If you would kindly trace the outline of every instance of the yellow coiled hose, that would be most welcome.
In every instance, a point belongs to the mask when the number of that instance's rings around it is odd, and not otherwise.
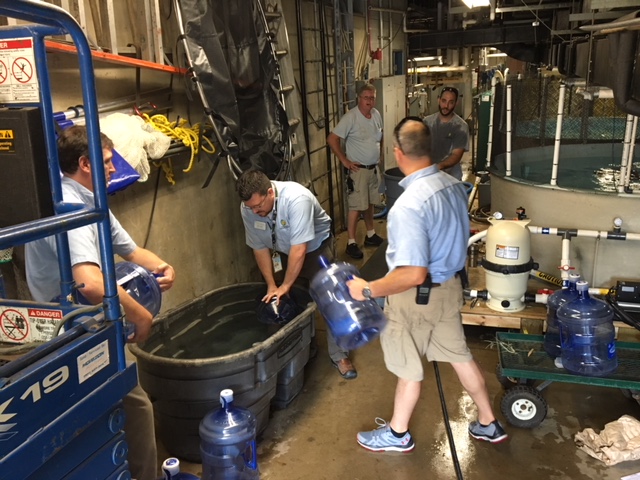
[[[166,116],[158,114],[151,116],[147,114],[141,114],[146,122],[152,125],[154,129],[163,133],[173,139],[178,141],[191,150],[191,154],[189,164],[182,172],[188,173],[192,170],[197,153],[200,147],[205,152],[209,154],[214,154],[216,150],[214,145],[208,137],[201,135],[204,141],[203,145],[199,145],[200,131],[203,126],[198,124],[188,127],[186,118],[171,122]],[[162,167],[168,180],[172,185],[175,184],[171,161],[161,163]]]

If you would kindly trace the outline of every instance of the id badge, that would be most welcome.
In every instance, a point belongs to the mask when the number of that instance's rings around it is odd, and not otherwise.
[[[274,252],[273,256],[272,257],[272,261],[275,274],[283,270],[282,260],[280,255],[278,252]]]

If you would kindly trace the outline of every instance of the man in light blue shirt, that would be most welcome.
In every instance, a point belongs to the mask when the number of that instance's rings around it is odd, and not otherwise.
[[[331,231],[331,220],[312,193],[301,185],[295,182],[270,181],[264,173],[257,170],[248,170],[239,177],[236,185],[239,196],[242,201],[241,213],[245,229],[246,244],[253,249],[256,262],[267,285],[267,291],[262,300],[269,303],[275,297],[279,303],[281,297],[289,292],[295,282],[301,279],[305,288],[321,268],[319,257],[323,256],[330,261],[333,259],[334,241]],[[340,348],[329,330],[327,330],[327,339],[329,355],[333,364],[344,379],[356,379],[357,373],[348,357],[348,352]],[[277,285],[276,278],[280,279],[284,273],[284,278]]]
[[[137,385],[123,400],[126,416],[125,431],[129,452],[128,459],[132,476],[140,480],[155,480],[157,476],[157,455],[152,404],[141,386]],[[91,207],[95,206],[91,173],[92,164],[89,160],[87,132],[85,126],[75,126],[61,132],[58,139],[59,162],[63,173],[62,184],[63,200],[67,203],[78,203]],[[104,282],[101,269],[100,250],[96,223],[67,231],[73,279],[84,298],[94,305],[102,303],[104,295]],[[55,238],[47,237],[25,244],[26,273],[28,285],[34,301],[49,302],[61,294],[59,268]],[[137,246],[110,211],[111,237],[114,253],[159,275],[158,282],[163,292],[172,287],[175,277],[175,270],[151,251]],[[153,318],[151,314],[122,288],[118,286],[118,295],[127,320],[135,325],[135,335],[129,341],[136,342],[145,340],[149,335]],[[112,161],[113,142],[107,137],[101,134],[104,173],[107,182],[115,171]],[[128,349],[124,350],[129,360],[134,360]]]
[[[409,430],[410,419],[419,399],[423,377],[422,355],[429,360],[449,362],[478,408],[478,419],[470,424],[468,433],[475,438],[495,443],[505,440],[507,435],[493,413],[483,374],[475,362],[466,344],[460,313],[463,301],[461,283],[457,273],[464,267],[469,229],[466,192],[461,182],[442,172],[431,162],[431,140],[428,127],[418,117],[406,117],[394,130],[394,152],[398,166],[405,177],[400,183],[404,190],[389,212],[387,228],[389,240],[387,252],[388,275],[369,283],[359,277],[348,282],[350,293],[356,300],[386,296],[385,312],[389,323],[380,335],[386,368],[398,377],[392,419],[375,430],[358,433],[357,440],[362,447],[375,452],[396,451],[409,452],[416,446]]]

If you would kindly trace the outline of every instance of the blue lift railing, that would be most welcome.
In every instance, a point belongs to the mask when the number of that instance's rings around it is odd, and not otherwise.
[[[69,304],[74,285],[71,269],[68,241],[66,231],[93,223],[97,224],[102,270],[104,277],[104,314],[107,321],[116,321],[120,316],[120,305],[118,296],[110,231],[106,186],[100,135],[94,73],[91,52],[87,38],[76,20],[60,7],[31,0],[0,0],[0,15],[33,23],[36,25],[23,25],[0,28],[0,38],[33,37],[37,76],[40,86],[40,102],[34,105],[41,107],[49,169],[49,175],[55,212],[54,216],[0,229],[0,249],[21,245],[47,236],[56,235],[58,259],[60,264],[61,300],[63,304]],[[70,34],[77,49],[83,101],[86,115],[86,125],[89,141],[89,154],[95,203],[94,208],[87,208],[83,205],[65,204],[62,199],[62,192],[53,113],[53,108],[45,45],[45,36]],[[119,347],[118,362],[120,369],[125,369],[124,349]],[[118,338],[122,338],[122,322],[116,322]]]
[[[62,298],[60,310],[69,311],[78,307],[70,301],[74,286],[67,235],[68,230],[91,224],[97,225],[105,294],[102,314],[82,317],[63,334],[0,368],[0,476],[0,480],[49,480],[55,478],[71,480],[100,479],[129,479],[122,399],[138,383],[135,364],[127,365],[124,356],[124,340],[114,264],[92,58],[88,42],[81,28],[71,16],[59,7],[31,0],[0,0],[0,15],[35,24],[0,27],[0,39],[32,37],[40,92],[39,102],[16,106],[36,106],[41,109],[54,210],[54,216],[0,229],[0,249],[20,245],[55,234],[60,268]],[[45,36],[69,34],[77,47],[82,93],[87,122],[94,202],[92,207],[63,203],[45,40]],[[17,306],[38,307],[38,303],[15,300]],[[2,306],[11,303],[9,299],[0,299]]]

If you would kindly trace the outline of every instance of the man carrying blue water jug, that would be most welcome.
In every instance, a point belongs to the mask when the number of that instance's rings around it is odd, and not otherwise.
[[[330,228],[331,220],[312,193],[305,187],[295,182],[270,181],[264,173],[250,168],[237,179],[236,189],[242,202],[241,213],[245,228],[247,245],[252,248],[259,269],[267,285],[267,292],[262,300],[268,302],[287,294],[298,279],[306,280],[306,287],[321,267],[319,256],[333,260],[334,240]],[[329,355],[333,365],[344,379],[353,379],[357,377],[357,372],[348,357],[348,352],[338,346],[331,332],[327,329],[327,339]]]
[[[508,437],[494,415],[483,375],[467,347],[460,314],[463,299],[461,282],[457,272],[461,271],[465,263],[469,226],[467,212],[467,196],[462,183],[438,169],[431,159],[431,141],[429,128],[418,117],[406,117],[394,128],[394,153],[398,166],[405,177],[399,184],[405,189],[389,212],[387,227],[389,242],[385,257],[390,271],[385,277],[371,282],[357,277],[347,283],[352,297],[357,300],[374,297],[387,297],[385,307],[388,323],[380,336],[386,367],[399,378],[395,393],[393,415],[390,422],[379,421],[378,429],[358,433],[357,440],[362,447],[375,452],[395,451],[406,452],[413,450],[416,445],[409,431],[409,423],[419,398],[424,375],[421,357],[425,355],[429,361],[449,362],[478,409],[478,418],[468,426],[471,437],[493,443],[504,441]]]
[[[138,480],[155,480],[157,476],[157,455],[152,404],[141,386],[137,385],[123,400],[126,416],[125,431],[129,452],[128,459],[132,476]],[[87,132],[85,126],[74,126],[62,131],[58,138],[58,152],[60,167],[63,173],[62,184],[63,200],[68,203],[84,204],[94,208],[93,188],[89,158]],[[87,301],[96,305],[102,303],[104,295],[104,283],[101,268],[100,251],[96,223],[68,231],[69,248],[73,279],[79,290]],[[55,237],[48,237],[26,244],[25,249],[27,282],[32,296],[36,301],[47,302],[60,295],[60,279]],[[161,290],[165,291],[172,287],[175,277],[174,269],[152,252],[137,245],[110,211],[112,250],[123,258],[157,274]],[[152,314],[119,286],[118,295],[127,320],[135,325],[135,335],[128,341],[139,342],[148,338],[152,323]],[[112,161],[113,142],[105,135],[101,133],[104,172],[107,183],[115,170]],[[134,360],[133,356],[125,349],[128,360]]]

